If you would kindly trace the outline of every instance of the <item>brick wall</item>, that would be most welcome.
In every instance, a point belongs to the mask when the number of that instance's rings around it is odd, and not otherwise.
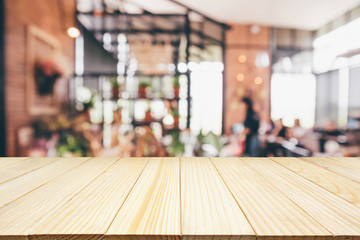
[[[255,60],[257,53],[266,52],[271,56],[269,51],[270,37],[270,28],[262,26],[259,33],[255,34],[250,32],[251,25],[231,25],[232,29],[228,31],[226,37],[227,41],[226,62],[226,98],[225,102],[226,106],[225,117],[225,131],[228,135],[231,131],[231,128],[234,123],[243,122],[245,115],[240,103],[241,98],[245,96],[250,96],[254,101],[255,107],[259,113],[262,121],[270,121],[270,67],[255,67]],[[242,55],[246,57],[246,61],[242,63],[238,59]],[[255,79],[261,77],[260,81]]]
[[[5,1],[6,15],[5,53],[6,79],[5,94],[6,108],[7,144],[7,156],[17,156],[16,137],[16,132],[18,128],[29,124],[33,117],[29,116],[26,109],[26,27],[30,24],[35,25],[59,40],[61,43],[62,53],[71,61],[69,65],[74,65],[74,40],[67,36],[64,28],[70,25],[74,25],[75,5],[75,0],[7,0]],[[66,17],[66,22],[62,18],[62,13],[58,6],[61,1],[63,2],[64,9],[64,13]]]

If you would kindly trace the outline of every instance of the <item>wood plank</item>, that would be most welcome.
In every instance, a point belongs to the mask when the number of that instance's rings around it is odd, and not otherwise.
[[[321,157],[318,157],[314,158],[299,158],[313,164],[317,165],[326,169],[333,172],[348,178],[359,183],[360,183],[360,169],[356,168],[344,163],[330,158]]]
[[[242,209],[258,237],[269,236],[285,237],[302,236],[306,239],[311,239],[315,236],[326,236],[330,237],[333,235],[308,214],[268,182],[267,179],[261,176],[244,162],[237,158],[211,158],[212,161]]]
[[[101,235],[75,235],[71,236],[65,235],[49,235],[47,236],[28,236],[28,240],[34,240],[39,238],[40,237],[44,240],[102,240],[105,238]]]
[[[105,238],[100,239],[109,240],[179,240],[179,236],[174,236],[156,235],[117,235],[115,236],[107,235],[103,237]]]
[[[93,236],[102,235],[106,232],[129,193],[149,160],[148,158],[123,158],[110,167],[109,169],[81,191],[75,196],[46,219],[42,219],[40,224],[34,223],[34,227],[30,230],[30,234],[34,236],[32,239],[40,240],[47,239],[53,235],[63,235],[69,237],[82,236],[86,235]]]
[[[37,188],[45,184],[55,178],[65,173],[71,169],[79,165],[90,158],[63,158],[43,167],[8,181],[4,183],[0,184],[0,208],[5,205],[28,193]]]
[[[4,168],[15,164],[19,162],[23,161],[27,159],[26,157],[8,157],[10,158],[5,157],[1,157],[0,160],[0,170]]]
[[[69,171],[65,174],[57,178],[16,200],[0,208],[0,235],[3,236],[27,236],[35,223],[40,225],[40,224],[84,188],[118,160],[118,158],[93,158]]]
[[[360,169],[360,158],[350,157],[331,157],[331,159],[338,161],[351,166],[356,168]]]
[[[2,183],[10,180],[23,175],[27,173],[35,170],[45,166],[55,161],[59,160],[59,158],[30,158],[23,161],[20,161],[15,164],[9,166],[1,169],[0,172],[0,183]]]
[[[274,186],[285,195],[298,205],[306,212],[332,233],[336,237],[347,236],[351,237],[360,236],[360,208],[335,195],[289,170],[269,159],[259,158],[248,159],[244,158],[243,161],[264,177]]]
[[[29,240],[29,237],[27,236],[0,236],[0,239],[9,240]]]
[[[140,237],[141,235],[148,239],[179,239],[181,234],[180,217],[180,167],[178,158],[152,158],[148,163],[114,220],[106,234],[112,236],[110,239],[127,239]]]
[[[185,235],[187,236],[182,236],[181,240],[255,240],[258,238],[254,235],[248,235],[244,236],[236,235],[191,235]]]
[[[318,166],[296,158],[269,158],[272,160],[294,172],[301,176],[322,187],[340,197],[360,207],[360,184],[342,176]]]
[[[181,158],[181,199],[182,221],[182,231],[183,239],[200,239],[218,237],[224,239],[240,238],[249,239],[253,238],[255,234],[243,213],[227,187],[221,178],[211,161],[207,158]]]

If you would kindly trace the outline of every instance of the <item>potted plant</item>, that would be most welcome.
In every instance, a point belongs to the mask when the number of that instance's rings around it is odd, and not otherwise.
[[[169,146],[168,145],[166,149],[169,155],[174,157],[177,156],[181,156],[184,154],[185,150],[185,145],[184,143],[180,141],[180,132],[178,131],[174,131],[170,133],[172,140],[171,144]]]
[[[113,113],[113,121],[116,125],[116,123],[121,124],[122,120],[121,113],[121,108],[114,110]]]
[[[145,118],[144,121],[147,122],[151,122],[152,120],[151,112],[150,105],[149,103],[149,106],[145,114]]]
[[[110,79],[111,84],[112,88],[111,90],[112,92],[112,98],[114,98],[115,99],[120,97],[120,94],[122,90],[122,84],[119,83],[117,77],[114,77]]]
[[[150,86],[150,84],[146,82],[141,82],[139,83],[138,92],[138,98],[145,98],[147,97],[147,93],[148,89]]]
[[[57,147],[57,155],[61,157],[76,157],[89,156],[90,154],[90,148],[89,143],[85,138],[78,136],[77,136],[72,133],[62,133],[60,136],[59,141]]]
[[[35,80],[37,91],[37,92],[40,96],[44,96],[49,95],[53,93],[53,88],[57,79],[58,79],[64,76],[64,71],[58,64],[55,60],[46,60],[44,61],[37,61],[35,65]]]
[[[171,114],[174,120],[173,127],[174,129],[178,129],[179,127],[179,117],[180,117],[179,113],[177,109],[172,109],[171,112]]]
[[[175,76],[173,82],[174,96],[175,98],[179,98],[179,93],[180,87],[179,76]]]

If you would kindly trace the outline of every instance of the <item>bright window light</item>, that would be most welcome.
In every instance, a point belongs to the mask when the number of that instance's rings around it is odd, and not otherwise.
[[[338,124],[341,126],[346,126],[348,121],[348,114],[349,94],[349,69],[347,68],[341,68],[339,72],[340,83],[339,86],[339,99],[338,106],[339,104],[338,120]]]
[[[223,89],[222,83],[223,77],[222,73],[223,69],[223,64],[220,62],[201,62],[198,67],[193,68],[191,75],[191,90],[192,104],[191,127],[191,131],[197,134],[202,130],[205,134],[211,131],[216,134],[220,135],[222,128],[222,103]]]
[[[360,18],[359,18],[326,34],[315,39],[313,43],[314,51],[314,71],[318,73],[324,72],[342,67],[344,62],[341,60],[341,56],[345,55],[350,52],[354,50],[360,49]]]
[[[315,120],[316,89],[316,77],[312,74],[293,74],[273,73],[271,81],[271,119],[276,120],[282,118],[285,126],[293,126],[294,120],[299,117],[302,126],[306,128],[310,128],[314,126]]]
[[[180,62],[177,67],[179,72],[182,73],[186,73],[187,69],[188,71],[187,64],[186,63]]]

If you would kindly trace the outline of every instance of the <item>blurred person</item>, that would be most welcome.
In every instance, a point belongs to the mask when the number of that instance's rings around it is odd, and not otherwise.
[[[289,137],[289,132],[288,128],[283,125],[283,119],[281,118],[274,123],[274,128],[272,133],[278,138],[278,141],[280,141]]]
[[[298,139],[300,141],[305,134],[306,130],[302,127],[301,128],[300,122],[300,118],[299,120],[298,118],[294,120],[294,125],[289,131],[289,137],[292,137]]]
[[[299,120],[298,118],[294,120],[294,126],[288,130],[288,136],[290,140],[292,140],[296,141],[296,144],[300,146],[302,146],[304,141],[303,140],[305,136],[306,132],[306,129],[302,128],[300,124],[300,118]]]
[[[258,114],[254,109],[252,101],[250,98],[246,97],[242,99],[242,103],[244,104],[246,113],[244,124],[245,129],[244,132],[246,137],[245,140],[245,154],[250,156],[253,157],[257,156],[258,150],[260,145],[258,132],[260,123],[259,115]]]
[[[282,118],[281,118],[274,122],[273,128],[269,134],[266,140],[267,141],[266,152],[268,156],[284,156],[285,152],[282,146],[282,142],[287,139],[288,139],[289,135],[289,131],[288,128],[283,125],[283,123]]]
[[[327,141],[335,141],[338,136],[344,134],[342,133],[344,132],[339,130],[337,125],[334,121],[330,120],[328,121],[327,121],[323,129],[316,129],[316,132],[320,133],[320,135],[321,135],[319,139],[320,151],[321,153],[325,153],[326,152],[325,145]]]
[[[219,154],[220,157],[227,157],[240,156],[244,153],[245,145],[245,140],[246,136],[244,132],[245,132],[245,128],[243,124],[241,123],[237,123],[232,126],[232,134],[229,136],[224,139],[226,139],[226,143],[225,145],[221,150]]]

